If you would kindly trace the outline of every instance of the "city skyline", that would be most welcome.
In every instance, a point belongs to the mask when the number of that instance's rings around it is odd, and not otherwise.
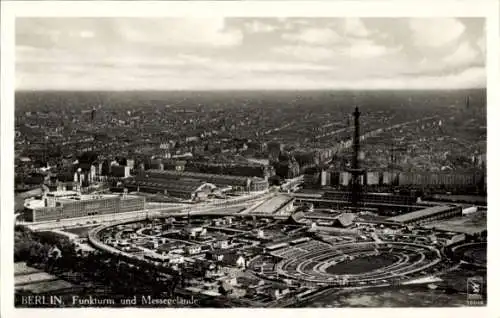
[[[16,90],[270,90],[349,89],[357,90],[396,89],[451,89],[486,88],[485,55],[485,32],[484,19],[477,18],[235,18],[21,18],[16,21]]]

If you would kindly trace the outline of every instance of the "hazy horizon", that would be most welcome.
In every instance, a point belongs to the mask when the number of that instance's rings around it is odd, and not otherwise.
[[[101,90],[86,90],[82,89],[78,90],[74,89],[15,89],[16,93],[34,92],[32,93],[41,92],[52,92],[56,93],[59,92],[63,93],[67,92],[84,93],[96,93],[103,92],[101,93],[114,92],[120,93],[135,92],[361,92],[365,91],[370,92],[425,92],[429,91],[436,92],[442,91],[443,92],[468,91],[487,90],[487,87],[474,87],[470,88],[430,88],[400,89],[394,88],[372,89],[368,88],[352,89],[338,89],[334,88],[328,89],[264,89],[266,88],[258,89],[223,89],[225,88],[217,89],[177,89],[179,90],[171,89],[144,89],[138,90],[128,89],[118,90],[120,89],[111,90],[113,89]]]

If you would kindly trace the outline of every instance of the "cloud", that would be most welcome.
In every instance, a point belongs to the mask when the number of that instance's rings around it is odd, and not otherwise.
[[[464,32],[466,28],[462,22],[454,18],[420,18],[416,19],[410,19],[409,23],[409,27],[412,32],[413,45],[417,46],[435,48],[444,46],[457,40]]]
[[[356,40],[351,42],[349,46],[343,50],[343,53],[351,58],[357,59],[372,58],[393,54],[402,49],[399,47],[391,48],[383,45],[377,44],[370,40]]]
[[[283,18],[277,19],[221,18],[22,18],[16,21],[16,86],[21,89],[256,89],[264,88],[283,89],[408,89],[479,87],[485,83],[484,56],[485,45],[483,27],[478,19],[393,19]]]
[[[345,18],[344,21],[343,26],[344,34],[349,36],[360,37],[365,37],[369,35],[370,33],[363,22],[360,18]]]
[[[18,30],[16,36],[19,43],[27,42],[31,43],[35,42],[40,45],[61,47],[66,46],[76,47],[81,46],[88,46],[81,40],[93,41],[101,47],[110,47],[116,45],[143,45],[169,47],[189,46],[196,47],[230,47],[240,45],[243,39],[243,34],[241,30],[227,28],[225,18],[209,18],[202,18],[81,18],[21,18],[17,24]]]
[[[333,21],[330,19],[326,20],[328,27],[312,27],[310,23],[305,24],[306,25],[309,27],[304,27],[293,33],[283,33],[282,38],[289,41],[318,45],[327,45],[336,44],[355,38],[363,38],[369,36],[371,33],[366,27],[363,21],[359,18],[345,18],[338,21]],[[298,26],[305,25],[301,20],[291,22]]]
[[[253,21],[246,23],[245,24],[245,28],[247,32],[252,33],[266,33],[275,31],[277,28],[274,26],[270,24],[257,20],[253,20]]]
[[[41,68],[50,64],[60,67],[73,64],[78,65],[82,65],[86,67],[128,67],[132,66],[139,67],[169,67],[189,65],[192,61],[188,55],[184,56],[171,56],[165,59],[165,56],[147,57],[143,56],[140,52],[133,52],[129,51],[125,52],[107,54],[98,50],[89,55],[87,51],[74,51],[56,48],[47,49],[25,46],[20,46],[16,48],[16,61],[17,65],[28,64]]]
[[[285,74],[281,73],[267,73],[261,78],[256,78],[253,73],[243,73],[236,82],[233,74],[229,73],[219,76],[217,81],[210,81],[212,73],[205,73],[201,76],[180,76],[168,72],[156,73],[151,77],[139,77],[134,73],[122,74],[113,72],[98,72],[94,74],[85,73],[77,77],[57,77],[46,83],[46,88],[53,89],[67,89],[67,80],[81,88],[91,90],[106,88],[112,90],[133,89],[137,90],[166,89],[197,89],[206,90],[229,89],[347,89],[357,90],[404,89],[452,89],[484,87],[485,83],[485,69],[473,68],[460,73],[441,76],[406,77],[402,76],[387,78],[372,77],[355,80],[344,79],[340,77],[314,76],[296,73]],[[24,78],[26,87],[32,87],[36,88],[39,82],[46,78],[41,74],[30,74]],[[114,81],[117,75],[123,78],[119,81]],[[20,74],[21,79],[26,74]],[[89,83],[94,83],[90,87]]]
[[[285,73],[302,72],[312,72],[331,71],[335,68],[331,66],[321,65],[310,63],[290,63],[275,61],[264,62],[254,61],[249,61],[234,63],[218,60],[220,61],[212,61],[208,67],[216,71],[229,71],[239,73],[239,72],[262,73],[270,73],[281,72]]]
[[[275,47],[271,51],[280,55],[290,56],[300,60],[311,61],[320,61],[332,59],[336,55],[331,49],[323,47],[319,47],[300,45],[287,45],[283,46]]]
[[[212,62],[213,61],[209,58],[208,57],[191,54],[179,54],[178,57],[184,61],[191,64],[207,64]]]
[[[303,44],[291,45],[286,45],[274,48],[273,52],[281,55],[293,57],[300,60],[317,62],[330,61],[346,61],[348,60],[355,61],[359,59],[368,59],[393,55],[394,54],[402,49],[402,47],[389,47],[384,45],[378,44],[371,40],[353,38],[346,42],[339,43],[333,46],[308,46]],[[313,43],[318,43],[318,40]]]
[[[229,30],[225,28],[225,18],[182,18],[160,19],[150,19],[138,18],[131,21],[118,19],[114,21],[116,27],[126,41],[134,43],[157,43],[163,46],[190,46],[201,47],[205,46],[214,47],[228,47],[240,45],[244,36],[241,30]]]
[[[295,33],[284,33],[281,37],[285,40],[293,42],[298,42],[316,45],[323,45],[334,44],[338,43],[342,41],[342,37],[339,36],[337,32],[330,28],[307,28]]]
[[[456,66],[469,65],[474,63],[479,52],[475,49],[472,46],[469,42],[463,42],[458,46],[456,50],[449,55],[443,58],[444,65]]]
[[[208,58],[200,56],[182,54],[177,57],[191,66],[201,67],[212,72],[214,76],[223,73],[229,73],[238,74],[242,72],[254,73],[263,72],[261,73],[284,72],[297,72],[320,71],[329,71],[333,70],[333,67],[319,64],[298,62],[291,63],[287,62],[269,60],[269,61],[248,60],[236,61],[230,61],[218,58]]]
[[[485,56],[486,52],[486,38],[483,34],[483,36],[479,37],[477,41],[476,40],[476,44],[482,55]]]
[[[85,38],[93,38],[95,35],[96,34],[92,31],[88,30],[84,30],[79,33],[79,35],[80,37]]]

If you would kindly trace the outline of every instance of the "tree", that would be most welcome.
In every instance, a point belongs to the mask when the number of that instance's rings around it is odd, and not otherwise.
[[[97,152],[89,151],[82,153],[79,157],[78,155],[78,160],[80,163],[84,163],[91,164],[97,161],[98,157],[99,156]]]

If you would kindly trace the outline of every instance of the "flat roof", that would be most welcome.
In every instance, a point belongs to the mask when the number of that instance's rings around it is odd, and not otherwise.
[[[453,232],[458,233],[472,234],[479,233],[483,231],[487,230],[487,213],[481,211],[475,213],[446,220],[442,220],[441,222],[433,222],[424,226],[424,227],[429,229],[434,228],[438,230]]]
[[[14,264],[14,275],[23,275],[41,272],[41,270],[28,266],[27,266],[26,262],[17,262],[15,263]]]
[[[89,201],[102,199],[117,198],[121,196],[114,194],[100,194],[96,195],[90,194],[84,194],[86,195],[81,195],[77,197],[80,199],[76,199],[71,197],[58,198],[55,202],[65,202],[84,201]]]
[[[121,200],[127,200],[136,198],[140,198],[139,196],[127,195],[123,197],[119,195],[113,194],[104,194],[94,195],[90,194],[88,195],[84,195],[78,196],[78,199],[70,197],[60,197],[55,199],[55,201],[62,204],[66,203],[77,202],[84,202],[100,200],[105,199],[117,198]],[[31,200],[25,203],[24,207],[31,209],[35,209],[33,210],[45,208],[45,202],[42,198],[42,200]]]
[[[57,277],[53,275],[49,274],[45,272],[34,272],[32,273],[20,275],[16,275],[14,281],[16,286],[44,281],[54,280],[58,278]]]
[[[468,201],[476,202],[487,203],[487,198],[486,196],[472,195],[454,195],[440,194],[431,195],[433,199],[446,200]]]
[[[219,179],[245,181],[250,177],[241,176],[237,176],[221,174],[214,174],[194,172],[185,171],[163,170],[155,169],[151,169],[144,172],[145,175],[152,174],[152,175],[175,176],[191,177],[203,179],[219,178]]]
[[[284,241],[284,242],[269,244],[271,245],[266,245],[265,247],[269,249],[273,249],[275,248],[287,246],[289,245],[289,241]]]
[[[49,192],[48,191],[47,196],[59,197],[64,196],[78,195],[79,193],[75,191],[65,190],[66,191],[60,190],[62,191],[57,191]]]
[[[435,206],[428,208],[424,209],[401,215],[393,217],[387,219],[387,221],[400,222],[404,222],[423,217],[425,217],[440,213],[455,208],[451,206]]]
[[[30,200],[24,203],[24,207],[31,209],[37,209],[45,207],[45,203],[44,200],[39,200],[33,199],[35,200]]]
[[[257,207],[254,211],[257,212],[267,213],[271,214],[275,212],[282,206],[286,203],[294,199],[292,196],[282,195],[277,195],[265,201]]]
[[[38,293],[59,292],[63,290],[67,290],[70,289],[74,291],[75,286],[69,282],[59,279],[48,281],[42,281],[14,287],[17,290],[27,291],[38,294]]]
[[[145,187],[149,186],[163,188],[168,191],[185,192],[189,193],[194,192],[203,186],[216,187],[213,184],[197,179],[182,178],[178,179],[172,179],[150,178],[139,176],[125,184],[132,185],[136,185]]]

